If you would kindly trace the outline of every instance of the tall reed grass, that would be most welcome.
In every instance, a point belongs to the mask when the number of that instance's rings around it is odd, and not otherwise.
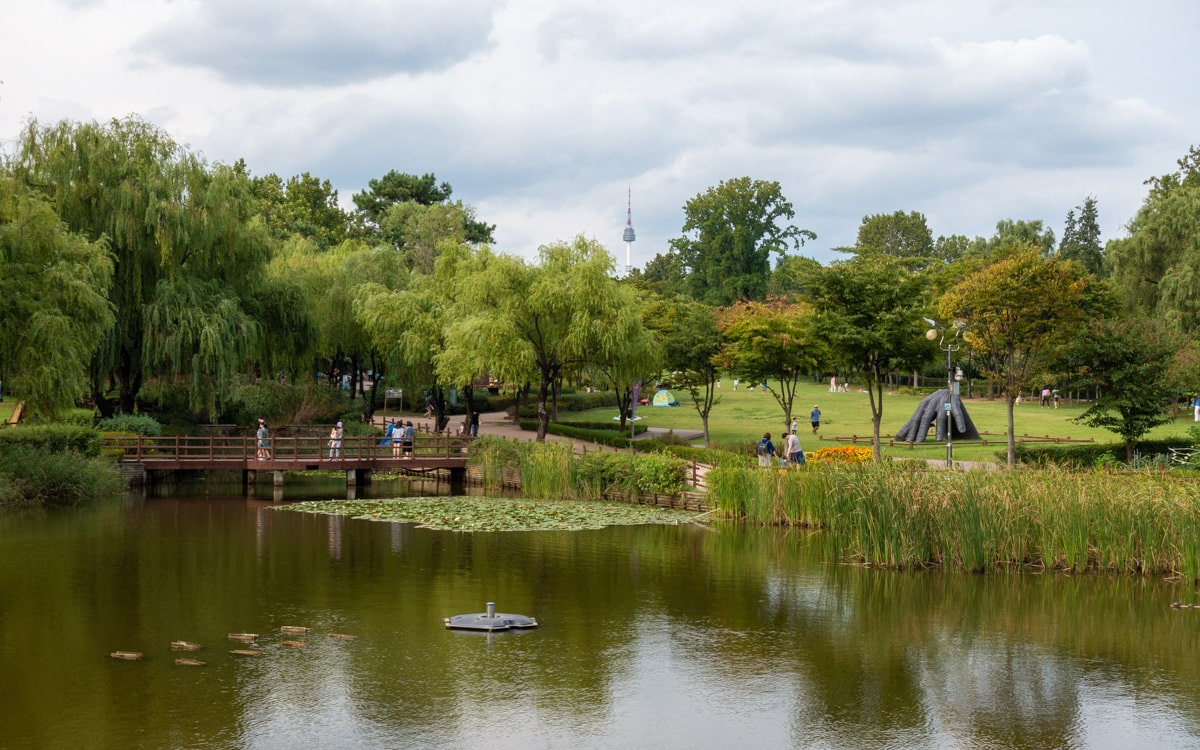
[[[1070,571],[1090,570],[1178,576],[1194,581],[1200,573],[1200,508],[1195,487],[1152,476],[1117,476],[1046,469],[997,473],[983,472],[951,473],[889,463],[856,466],[832,465],[800,471],[775,471],[722,467],[709,472],[710,498],[722,514],[756,523],[797,525],[827,529],[834,554],[863,564],[895,568],[940,566],[978,572],[1014,566]]]

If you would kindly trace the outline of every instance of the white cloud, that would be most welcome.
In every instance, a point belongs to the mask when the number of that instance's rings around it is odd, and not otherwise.
[[[9,17],[20,30],[0,50],[0,141],[12,141],[27,113],[49,123],[62,117],[99,120],[137,112],[217,162],[245,158],[253,173],[309,173],[332,180],[344,201],[386,171],[434,172],[496,227],[502,250],[532,254],[538,245],[583,234],[604,241],[621,260],[626,188],[632,187],[638,265],[664,249],[681,228],[683,203],[722,180],[742,176],[779,181],[796,210],[795,223],[820,235],[807,253],[830,259],[829,248],[852,243],[862,215],[899,210],[924,211],[935,234],[988,234],[1002,218],[1041,219],[1053,227],[1088,194],[1098,197],[1103,227],[1111,237],[1132,215],[1144,194],[1142,179],[1171,169],[1193,140],[1197,104],[1187,95],[1189,64],[1158,64],[1172,50],[1189,48],[1188,29],[1200,12],[1182,0],[1129,8],[1115,0],[976,2],[938,0],[721,3],[699,0],[634,5],[585,0],[438,3],[307,0],[147,0],[54,1],[17,4]]]

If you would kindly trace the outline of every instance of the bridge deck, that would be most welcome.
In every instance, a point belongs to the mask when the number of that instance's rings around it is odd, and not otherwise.
[[[361,437],[345,437],[338,456],[332,457],[327,437],[272,438],[264,455],[260,456],[255,437],[202,437],[182,436],[160,437],[104,437],[103,448],[106,453],[117,455],[121,461],[141,463],[147,470],[253,470],[276,471],[326,470],[339,471],[399,468],[415,470],[460,469],[465,466],[470,438],[417,434],[411,455],[406,456],[400,446],[381,446],[379,438]]]

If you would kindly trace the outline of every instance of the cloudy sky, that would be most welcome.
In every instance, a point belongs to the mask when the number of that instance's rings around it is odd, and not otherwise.
[[[819,235],[801,252],[824,262],[839,257],[831,248],[853,244],[862,216],[899,210],[924,212],[934,234],[990,235],[999,219],[1041,219],[1060,236],[1065,213],[1091,195],[1097,197],[1105,239],[1119,236],[1145,196],[1144,179],[1171,171],[1192,144],[1200,144],[1195,38],[1200,28],[1200,4],[1192,0],[782,0],[770,1],[455,0],[3,0],[0,52],[0,146],[8,150],[24,121],[101,120],[137,113],[215,163],[244,158],[253,174],[311,174],[332,181],[343,203],[386,171],[434,172],[485,220],[497,224],[498,250],[531,256],[539,245],[583,234],[604,243],[623,266],[627,190],[633,191],[634,265],[641,266],[681,233],[684,203],[722,180],[742,176],[778,182],[796,210],[795,224]]]

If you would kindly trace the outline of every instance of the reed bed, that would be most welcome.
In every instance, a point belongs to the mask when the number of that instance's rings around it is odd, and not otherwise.
[[[1087,570],[1177,576],[1194,582],[1200,574],[1200,505],[1194,487],[1151,476],[1117,476],[1046,469],[1015,472],[948,473],[914,466],[833,464],[790,472],[721,467],[709,473],[710,499],[723,515],[757,523],[805,526],[828,530],[836,556],[863,564],[892,568],[944,567],[979,572],[1014,566],[1075,572]]]

